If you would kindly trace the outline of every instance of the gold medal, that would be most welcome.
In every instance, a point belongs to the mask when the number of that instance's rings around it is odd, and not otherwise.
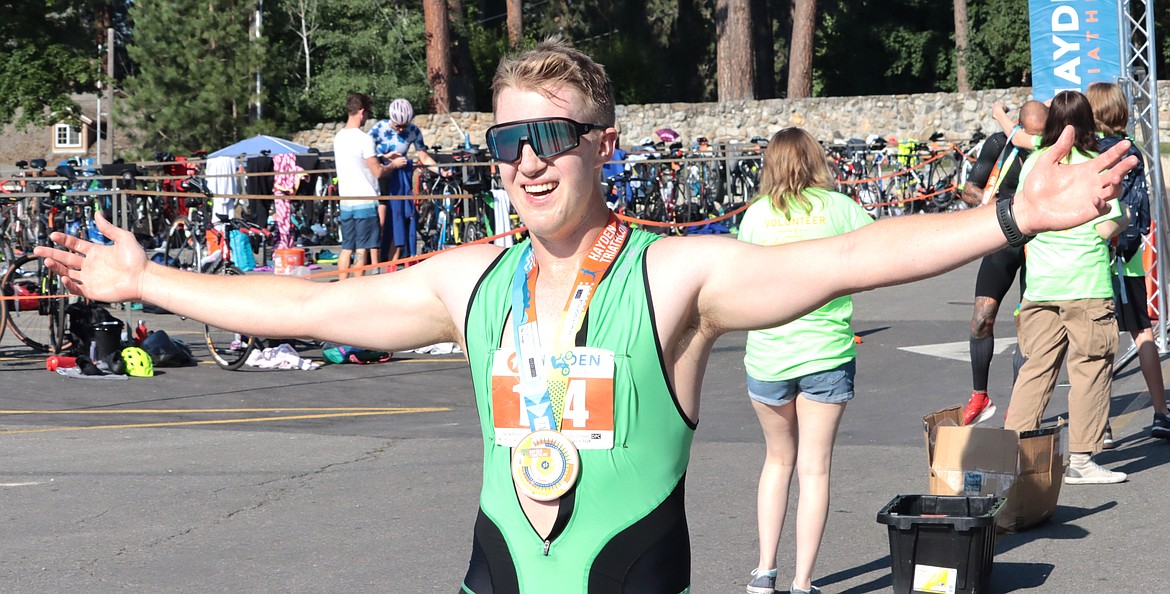
[[[536,501],[552,501],[565,495],[575,484],[580,470],[579,453],[571,440],[561,433],[553,430],[542,430],[528,434],[516,445],[512,460],[512,472],[515,483],[521,492]]]

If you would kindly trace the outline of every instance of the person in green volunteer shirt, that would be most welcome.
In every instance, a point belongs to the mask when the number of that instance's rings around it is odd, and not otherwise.
[[[810,581],[827,520],[832,451],[841,417],[853,393],[856,354],[851,325],[853,306],[850,295],[836,298],[815,311],[784,325],[748,333],[745,357],[748,393],[765,435],[766,455],[758,487],[759,562],[746,589],[749,594],[770,594],[775,590],[777,549],[788,506],[788,496],[794,471],[799,475],[796,569],[790,591],[796,594],[817,591]],[[773,135],[764,154],[760,194],[744,214],[738,238],[749,243],[768,246],[836,236],[871,224],[872,218],[853,199],[832,190],[832,179],[823,149],[811,135],[799,128],[784,128]]]
[[[1147,306],[1146,278],[1143,263],[1143,247],[1140,237],[1150,231],[1148,186],[1146,182],[1144,164],[1140,163],[1124,177],[1121,200],[1130,210],[1130,227],[1136,240],[1136,251],[1126,257],[1123,253],[1127,245],[1119,240],[1117,254],[1117,273],[1113,277],[1116,311],[1120,330],[1129,332],[1136,348],[1142,374],[1150,394],[1154,412],[1150,437],[1165,439],[1170,438],[1170,421],[1165,394],[1165,386],[1157,345],[1154,341],[1151,321]],[[1130,112],[1130,107],[1121,88],[1113,83],[1092,83],[1085,93],[1092,107],[1097,129],[1100,135],[1099,144],[1102,149],[1124,140]],[[1142,158],[1135,146],[1128,152]],[[1107,445],[1113,435],[1107,431]]]
[[[1117,199],[1113,198],[1108,212],[1070,230],[1039,233],[1027,246],[1026,288],[1018,319],[1019,347],[1027,360],[1020,369],[1005,421],[1005,429],[1024,431],[1036,429],[1053,392],[1062,362],[1066,357],[1071,387],[1069,397],[1070,463],[1064,479],[1067,484],[1100,484],[1124,482],[1127,475],[1100,467],[1090,456],[1101,449],[1107,420],[1112,380],[1112,365],[1119,340],[1114,310],[1108,240],[1124,228],[1128,220]],[[1054,96],[1039,147],[1022,166],[1019,188],[1023,189],[1034,167],[1055,142],[1061,131],[1070,124],[1075,130],[1074,147],[1067,159],[1070,164],[1085,162],[1096,156],[1097,139],[1091,106],[1083,93],[1066,91]]]

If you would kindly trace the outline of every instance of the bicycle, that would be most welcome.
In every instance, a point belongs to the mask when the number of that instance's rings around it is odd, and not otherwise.
[[[491,212],[481,205],[482,199],[476,196],[457,198],[434,198],[418,201],[417,227],[421,246],[420,253],[437,251],[465,243],[479,240],[491,235]],[[443,165],[438,173],[420,167],[416,192],[421,195],[442,196],[466,195],[470,188],[486,189],[486,179],[476,181],[465,172],[457,176],[452,170],[451,164],[471,162],[474,154],[465,150],[452,155],[433,154],[434,158]],[[471,188],[464,187],[462,179],[471,179]]]
[[[23,343],[38,352],[58,354],[69,350],[73,343],[69,330],[68,311],[70,305],[81,300],[65,289],[57,274],[46,267],[43,260],[28,252],[13,260],[0,281],[0,292],[5,298],[0,304],[0,326],[4,327]],[[46,183],[43,189],[48,193],[48,197],[34,196],[30,216],[37,245],[50,246],[49,232],[64,230],[63,221],[54,228],[59,219],[55,218],[59,209],[72,204],[73,200],[65,195],[75,177],[72,167],[64,165],[57,168],[58,175],[66,179],[65,184],[58,181]]]
[[[727,197],[723,204],[726,211],[732,211],[742,207],[750,202],[758,194],[760,170],[762,166],[762,153],[768,144],[768,140],[761,137],[752,137],[750,146],[740,151],[728,174]],[[738,219],[727,222],[729,226],[734,227],[738,224]]]
[[[218,215],[220,228],[211,220],[207,205],[214,197],[205,180],[193,176],[181,182],[185,190],[202,194],[207,198],[196,201],[193,209],[198,212],[195,223],[188,222],[183,231],[182,241],[191,242],[193,254],[199,254],[203,247],[197,247],[201,236],[218,239],[218,256],[197,257],[190,269],[205,274],[217,274],[229,276],[241,276],[246,274],[233,264],[230,240],[231,232],[248,224],[243,221],[222,215]],[[203,323],[204,341],[213,359],[220,368],[232,371],[237,370],[244,365],[252,351],[261,346],[259,338],[229,331]]]

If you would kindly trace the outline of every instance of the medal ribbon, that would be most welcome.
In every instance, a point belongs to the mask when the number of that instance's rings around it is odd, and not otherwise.
[[[993,201],[997,196],[1002,180],[1001,172],[1006,173],[1002,170],[1004,166],[1010,167],[1018,152],[1019,148],[1012,144],[1012,139],[1016,133],[1021,129],[1018,126],[1013,129],[1011,133],[1007,138],[1006,144],[1001,154],[1000,159],[994,168],[989,178],[987,185],[990,191],[985,193],[981,204],[985,205]],[[1010,152],[1007,150],[1010,146]]]
[[[574,338],[579,331],[596,288],[613,262],[628,236],[630,228],[611,213],[607,223],[584,258],[579,269],[559,323],[551,356],[546,357],[539,339],[535,302],[536,284],[539,269],[530,243],[526,248],[514,274],[512,286],[512,310],[515,348],[520,376],[519,391],[523,400],[530,428],[534,431],[548,429],[560,430],[563,418]]]

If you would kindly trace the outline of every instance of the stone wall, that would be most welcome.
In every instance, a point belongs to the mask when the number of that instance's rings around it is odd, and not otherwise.
[[[775,99],[718,103],[685,103],[622,105],[617,106],[617,120],[623,147],[634,144],[661,128],[673,128],[688,143],[700,135],[715,141],[747,140],[754,136],[768,137],[778,129],[788,126],[801,126],[822,141],[839,141],[853,137],[862,138],[875,134],[885,137],[925,139],[939,130],[950,140],[967,140],[976,129],[989,133],[999,129],[990,115],[995,100],[1016,107],[1028,99],[1030,87],[955,93],[941,93],[797,99]],[[427,144],[450,148],[462,143],[461,131],[469,134],[472,143],[482,144],[485,130],[493,123],[491,113],[460,112],[443,115],[418,115],[414,122],[423,130]],[[330,151],[333,136],[341,123],[331,123],[294,134],[293,141]],[[1170,81],[1159,84],[1159,104],[1163,110],[1170,109]],[[1170,111],[1159,111],[1160,128],[1170,131]]]

